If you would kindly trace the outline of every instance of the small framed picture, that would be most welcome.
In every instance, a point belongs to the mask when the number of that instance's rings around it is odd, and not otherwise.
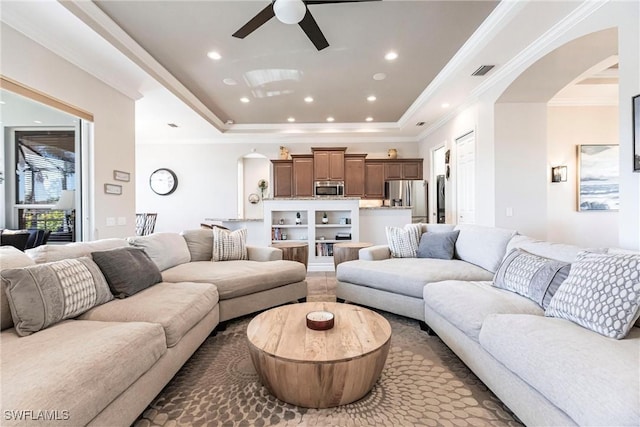
[[[122,193],[122,187],[121,185],[111,184],[104,184],[104,190],[105,194],[121,195]]]
[[[113,179],[117,181],[129,182],[130,180],[130,173],[128,172],[121,171],[117,170],[113,170]]]

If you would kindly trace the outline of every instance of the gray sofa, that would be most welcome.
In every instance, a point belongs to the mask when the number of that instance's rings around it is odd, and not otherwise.
[[[108,426],[131,424],[219,324],[222,321],[306,297],[306,270],[302,264],[283,260],[281,251],[273,248],[248,247],[249,260],[212,262],[212,238],[212,230],[194,230],[181,233],[163,233],[128,239],[110,239],[65,245],[45,245],[25,253],[3,246],[0,251],[0,264],[4,270],[60,260],[90,256],[91,252],[133,246],[142,247],[161,270],[163,281],[125,299],[116,299],[95,307],[73,319],[65,320],[25,337],[19,337],[15,331],[4,289],[1,293],[2,331],[0,335],[2,357],[0,362],[2,425],[85,425]]]
[[[513,249],[519,248],[536,255],[571,263],[582,249],[574,246],[539,241],[505,230],[474,226],[459,226],[460,233],[456,247],[456,259],[451,261],[411,258],[389,259],[389,249],[381,246],[360,250],[361,259],[340,264],[337,270],[337,296],[342,299],[379,308],[424,321],[493,392],[527,425],[564,425],[640,426],[640,328],[634,326],[626,338],[619,340],[608,338],[566,320],[544,316],[544,310],[535,302],[518,294],[492,286],[492,278],[504,256]],[[454,226],[435,227],[428,225],[424,231],[450,231]],[[479,277],[482,272],[469,269],[468,262],[485,270],[486,277]]]

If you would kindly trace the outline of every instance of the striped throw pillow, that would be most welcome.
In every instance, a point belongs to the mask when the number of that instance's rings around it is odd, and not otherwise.
[[[225,230],[214,226],[213,231],[213,252],[212,261],[244,260],[248,259],[248,255],[246,247],[246,243],[247,229],[245,228],[233,231]]]
[[[422,224],[407,224],[404,228],[394,227],[385,227],[385,230],[392,257],[397,258],[415,258],[421,236]]]

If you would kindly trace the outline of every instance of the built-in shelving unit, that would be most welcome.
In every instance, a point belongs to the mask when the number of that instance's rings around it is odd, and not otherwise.
[[[358,241],[359,235],[359,204],[358,199],[343,198],[341,199],[276,199],[264,201],[265,232],[268,233],[268,239],[273,243],[285,241],[302,242],[309,244],[309,254],[308,267],[309,271],[330,271],[334,269],[333,258],[333,245],[338,242],[349,241]],[[297,214],[300,215],[300,223],[296,223]],[[326,213],[326,221],[322,220]]]

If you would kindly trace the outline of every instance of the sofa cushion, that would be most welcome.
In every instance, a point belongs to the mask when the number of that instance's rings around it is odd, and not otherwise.
[[[176,233],[157,233],[145,236],[137,236],[126,238],[131,245],[144,249],[151,259],[158,267],[162,271],[180,264],[187,263],[192,259],[185,239],[180,235]]]
[[[607,338],[562,319],[523,315],[496,315],[487,317],[480,332],[480,345],[494,357],[568,415],[579,425],[622,426],[640,425],[640,329],[634,328],[626,339],[617,341]]]
[[[417,258],[433,258],[449,260],[453,259],[455,248],[455,243],[459,234],[459,230],[447,232],[428,232],[422,234],[416,254]]]
[[[491,282],[475,281],[470,282],[458,281],[443,281],[445,282],[432,283],[424,287],[423,295],[426,307],[434,311],[443,317],[473,340],[478,341],[478,337],[484,321],[489,315],[499,313],[544,315],[540,306],[528,299],[509,291],[493,287]]]
[[[598,254],[582,252],[573,264],[568,277],[558,289],[546,311],[547,316],[564,318],[608,337],[619,339],[624,338],[640,315],[640,255],[626,254]]]
[[[35,264],[35,261],[23,252],[12,246],[0,246],[0,271],[7,269],[24,267]],[[9,304],[6,293],[0,280],[0,303],[1,331],[13,327],[13,321],[11,317]]]
[[[167,282],[179,282],[184,281],[215,284],[218,289],[220,300],[229,299],[271,289],[305,280],[306,272],[304,264],[293,261],[282,260],[278,261],[263,262],[243,260],[245,261],[238,261],[208,262],[204,261],[191,263],[177,266],[162,272],[163,280]]]
[[[507,254],[516,249],[521,249],[535,255],[570,263],[574,262],[578,254],[586,249],[577,246],[538,240],[527,236],[519,235],[515,235],[509,242],[506,249]],[[595,252],[604,252],[604,249],[596,250],[589,250]]]
[[[107,302],[113,299],[112,295],[102,273],[93,260],[87,257],[71,259],[14,269],[4,270],[0,274],[7,295],[16,332],[21,336],[26,336],[51,326],[63,320],[75,317],[93,307]]]
[[[505,255],[507,245],[512,237],[516,235],[516,231],[506,229],[465,224],[456,226],[455,229],[460,231],[456,244],[456,256],[457,258],[479,266],[493,273],[495,273]]]
[[[233,231],[222,229],[218,227],[213,227],[213,240],[212,261],[248,260],[246,244],[247,229],[245,228]]]
[[[548,307],[551,299],[559,287],[568,276],[571,267],[569,263],[564,262],[538,256],[519,249],[515,249],[505,257],[494,277],[493,286],[515,292],[534,301],[544,308]]]
[[[36,263],[43,263],[57,261],[65,259],[84,257],[90,256],[91,252],[113,249],[128,246],[126,239],[113,238],[111,239],[105,239],[88,242],[78,242],[61,245],[42,245],[32,249],[25,251]]]
[[[186,241],[191,257],[191,261],[212,261],[213,239],[213,233],[212,229],[195,229],[193,230],[185,230],[180,233]]]
[[[428,283],[446,280],[491,280],[493,275],[480,267],[458,260],[446,260],[427,258],[392,258],[378,261],[356,260],[339,264],[336,273],[337,280],[354,284],[387,291],[417,298],[423,298],[423,287]]]
[[[125,299],[117,299],[88,311],[78,318],[84,320],[110,321],[121,322],[147,322],[160,324],[163,328],[166,336],[166,347],[174,347],[185,334],[212,310],[218,302],[218,291],[214,285],[201,283],[172,283],[162,282]]]
[[[1,377],[3,426],[26,423],[5,419],[5,410],[48,410],[67,411],[68,419],[53,424],[75,426],[86,425],[108,405],[154,365],[166,351],[164,334],[160,325],[145,323],[92,322],[88,321],[67,320],[27,337],[19,337],[12,328],[1,333],[2,355],[0,362]]]
[[[405,228],[395,227],[385,227],[385,229],[388,245],[391,252],[391,256],[395,258],[415,258],[421,236],[422,224],[408,224],[403,227]]]
[[[123,298],[128,297],[157,283],[163,280],[161,274],[156,265],[142,249],[133,247],[128,247],[105,251],[93,252],[92,257],[104,275],[112,293],[119,298]]]

